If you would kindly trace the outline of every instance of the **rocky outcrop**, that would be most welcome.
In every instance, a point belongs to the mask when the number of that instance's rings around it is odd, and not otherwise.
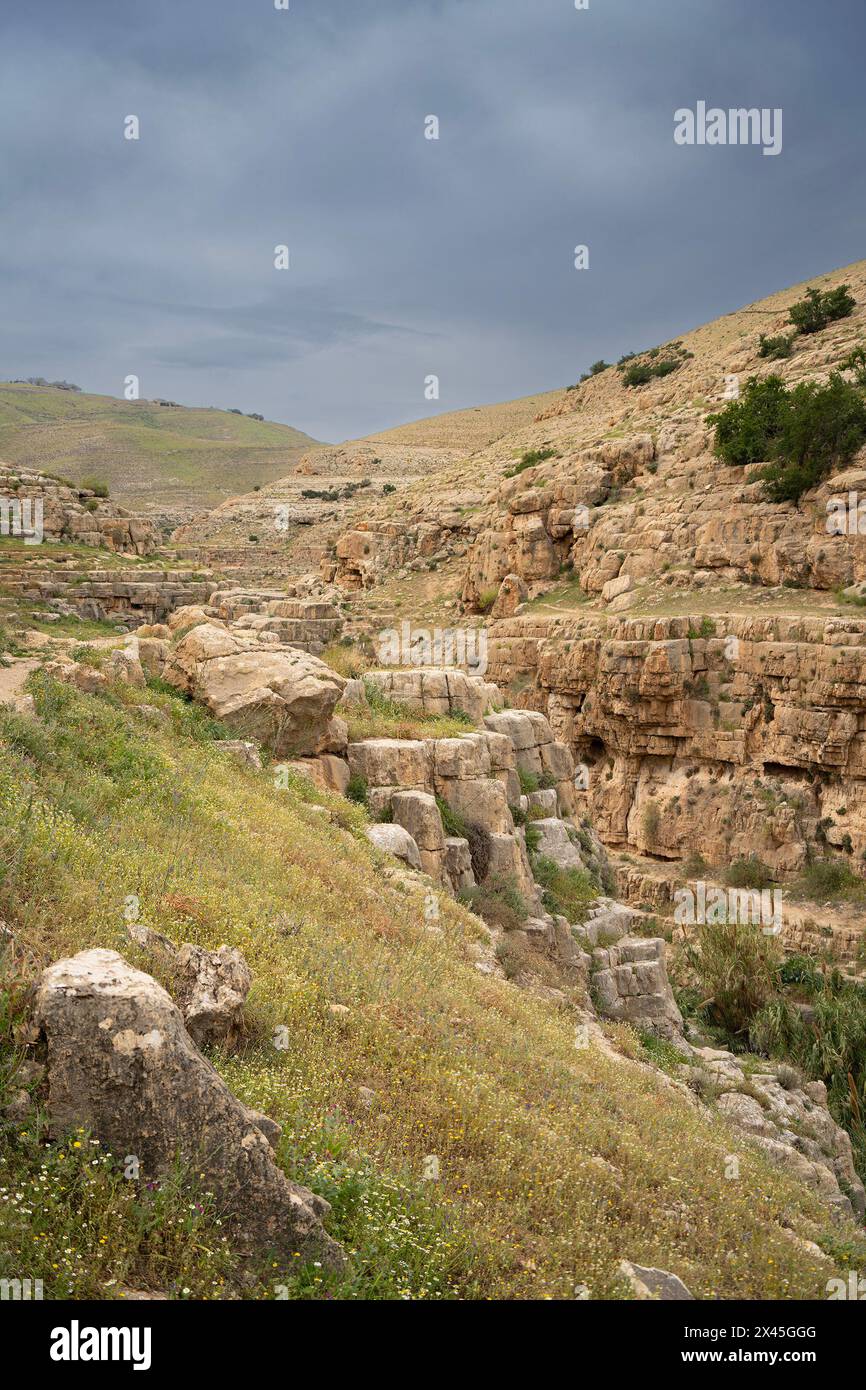
[[[122,623],[131,626],[162,623],[174,610],[182,606],[206,602],[213,587],[213,580],[197,571],[138,568],[132,571],[91,570],[74,571],[20,565],[16,571],[4,572],[4,585],[14,595],[45,604],[54,611],[88,620]]]
[[[141,1180],[154,1180],[170,1171],[178,1156],[197,1171],[226,1218],[234,1242],[245,1252],[272,1250],[288,1264],[297,1253],[335,1267],[343,1263],[342,1251],[321,1226],[329,1205],[308,1190],[288,1180],[274,1160],[268,1139],[210,1064],[198,1052],[177,1007],[154,979],[133,968],[116,952],[93,949],[55,963],[44,972],[37,991],[35,1017],[46,1038],[48,1054],[48,1115],[52,1133],[59,1136],[82,1125],[119,1156],[133,1155],[139,1160]]]
[[[350,592],[372,588],[387,572],[419,570],[432,567],[466,551],[481,523],[480,518],[446,498],[417,499],[413,514],[399,520],[385,518],[368,520],[342,531],[331,551],[321,560],[321,575],[324,580]]]
[[[37,524],[42,535],[36,541],[76,543],[141,556],[152,554],[159,538],[151,522],[135,515],[87,487],[80,487],[29,468],[0,463],[0,497],[10,509],[20,507],[20,518],[24,522],[22,540],[33,524],[32,518],[42,515]],[[11,517],[7,523],[13,529]]]
[[[242,1030],[244,1004],[252,982],[251,972],[239,950],[223,945],[214,952],[190,943],[179,949],[176,969],[177,1001],[181,1009],[188,1032],[199,1047],[219,1045],[230,1048],[238,1039]]]
[[[623,1260],[620,1265],[620,1272],[628,1282],[635,1298],[639,1301],[693,1301],[694,1297],[680,1278],[669,1272],[653,1267],[645,1267]]]
[[[465,715],[472,724],[478,724],[491,709],[501,703],[501,693],[495,685],[460,669],[444,667],[440,669],[416,668],[371,671],[365,674],[364,681],[382,692],[385,697],[409,708],[431,714],[453,715]]]
[[[685,1075],[699,1081],[709,1079],[718,1111],[775,1165],[785,1169],[817,1191],[824,1201],[844,1215],[862,1218],[866,1209],[866,1193],[855,1169],[850,1137],[834,1120],[828,1108],[826,1087],[821,1081],[804,1081],[789,1068],[767,1063],[759,1068],[750,1067],[748,1077],[742,1064],[728,1051],[710,1048],[696,1048],[693,1062],[683,1070]]]
[[[330,643],[337,640],[343,627],[343,618],[332,603],[323,600],[287,596],[284,592],[246,589],[217,589],[210,596],[209,605],[215,616],[241,630],[247,629],[259,633],[269,632],[281,642],[318,655]]]
[[[186,1027],[198,1047],[221,1046],[230,1050],[241,1037],[243,1030],[243,1009],[252,981],[251,971],[239,949],[223,945],[213,952],[189,942],[177,947],[168,937],[137,921],[128,924],[127,930],[132,940],[162,961],[171,975],[173,995],[182,1013]]]
[[[626,1022],[674,1042],[682,1039],[683,1019],[674,997],[665,966],[665,941],[659,938],[626,937],[608,948],[596,948],[592,958],[592,989],[597,1008],[602,1015],[615,1021]]]
[[[438,797],[450,808],[457,820],[477,829],[485,844],[475,863],[475,879],[491,877],[513,880],[518,889],[534,900],[537,894],[527,857],[523,832],[515,827],[510,807],[519,803],[520,794],[513,749],[507,737],[481,729],[455,738],[405,740],[386,738],[371,739],[349,744],[347,751],[350,773],[366,786],[366,802],[375,816],[387,811],[421,837],[418,849],[426,868],[437,882],[444,883],[446,854],[441,820],[434,797]],[[437,836],[434,820],[440,822]],[[459,872],[465,883],[465,870]]]

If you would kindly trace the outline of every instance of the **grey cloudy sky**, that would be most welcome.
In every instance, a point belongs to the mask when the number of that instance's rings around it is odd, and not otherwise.
[[[568,385],[595,359],[650,345],[778,288],[863,257],[866,6],[859,0],[595,0],[578,12],[572,0],[292,0],[286,13],[267,0],[62,0],[26,5],[0,0],[0,376],[68,377],[89,390],[121,395],[126,374],[138,374],[143,395],[257,411],[331,441],[359,435],[419,416]],[[771,159],[756,148],[679,147],[673,142],[674,110],[698,103],[783,108],[784,151]],[[279,242],[291,247],[291,270],[275,271],[272,252]],[[572,268],[576,243],[590,246],[590,270]],[[124,116],[140,117],[140,141],[123,139]],[[424,378],[440,377],[440,402],[424,400]],[[440,117],[439,142],[424,139],[426,115]]]

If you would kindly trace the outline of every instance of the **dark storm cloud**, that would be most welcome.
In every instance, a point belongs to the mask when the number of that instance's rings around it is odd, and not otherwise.
[[[860,0],[592,0],[586,12],[567,0],[293,0],[287,13],[274,11],[273,0],[80,0],[74,5],[53,0],[5,18],[0,63],[0,375],[66,376],[93,390],[119,393],[126,373],[139,374],[144,394],[253,409],[334,440],[430,412],[422,390],[428,372],[440,376],[442,410],[569,384],[593,359],[648,345],[767,292],[863,256],[863,89],[860,68],[866,22]],[[673,111],[702,99],[715,106],[783,107],[784,149],[774,160],[754,148],[679,148],[673,142]],[[590,245],[591,270],[579,273],[571,265],[574,244]],[[439,142],[423,140],[423,118],[432,112],[442,121]],[[122,140],[123,117],[140,116],[141,141]],[[273,269],[274,246],[291,247],[291,271]]]

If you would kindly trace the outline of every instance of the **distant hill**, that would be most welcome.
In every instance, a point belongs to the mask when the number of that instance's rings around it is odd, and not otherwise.
[[[419,447],[423,446],[472,452],[490,445],[501,437],[530,424],[536,416],[561,397],[562,390],[553,390],[504,402],[474,407],[433,416],[394,427],[365,437],[365,442]]]
[[[193,510],[214,506],[226,498],[286,475],[317,441],[297,429],[216,409],[165,405],[143,400],[135,402],[50,387],[0,382],[0,458],[12,463],[42,468],[78,483],[92,477],[108,484],[112,496],[128,506],[152,511]]]

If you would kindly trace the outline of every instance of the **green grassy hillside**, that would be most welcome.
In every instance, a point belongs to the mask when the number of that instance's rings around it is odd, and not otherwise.
[[[55,472],[77,483],[94,477],[108,484],[112,496],[129,506],[207,507],[289,473],[303,453],[317,442],[291,427],[214,409],[160,406],[151,401],[128,402],[117,398],[14,383],[0,383],[0,460]]]
[[[364,837],[365,811],[298,778],[288,790],[276,790],[271,773],[241,769],[211,742],[220,732],[200,711],[166,692],[121,687],[95,698],[35,676],[38,720],[0,712],[0,914],[27,948],[26,977],[52,958],[97,945],[120,950],[144,969],[156,968],[127,937],[122,913],[127,895],[139,895],[143,921],[176,940],[240,946],[254,971],[243,1050],[212,1060],[244,1102],[270,1114],[285,1127],[277,1156],[288,1172],[332,1201],[329,1227],[351,1253],[350,1271],[337,1280],[316,1270],[298,1270],[290,1286],[294,1297],[573,1299],[584,1284],[594,1299],[630,1296],[617,1268],[623,1258],[672,1270],[701,1298],[822,1298],[835,1265],[862,1256],[853,1228],[835,1224],[813,1194],[768,1164],[646,1064],[634,1033],[626,1057],[598,1046],[576,1048],[574,1014],[476,969],[484,924],[444,895],[438,932],[425,923],[423,887],[405,886]],[[13,1273],[38,1249],[48,1297],[115,1297],[124,1282],[193,1297],[223,1297],[238,1273],[204,1202],[197,1216],[187,1193],[164,1187],[156,1198],[134,1195],[103,1155],[95,1167],[80,1158],[87,1136],[47,1146],[37,1120],[4,1127],[0,1181],[16,1198],[0,1206],[0,1249]],[[3,1078],[3,1032],[15,1026],[17,986],[0,978],[0,1092]],[[163,707],[170,721],[157,731],[136,710],[143,701]],[[273,1273],[261,1270],[246,1296],[273,1297]],[[740,1179],[726,1179],[726,1154],[741,1153]],[[439,1158],[439,1180],[423,1181],[426,1158]],[[629,1030],[611,1026],[607,1035],[623,1049]],[[791,1237],[792,1231],[822,1246],[825,1255]],[[288,1048],[273,1045],[279,1028],[287,1029]]]

